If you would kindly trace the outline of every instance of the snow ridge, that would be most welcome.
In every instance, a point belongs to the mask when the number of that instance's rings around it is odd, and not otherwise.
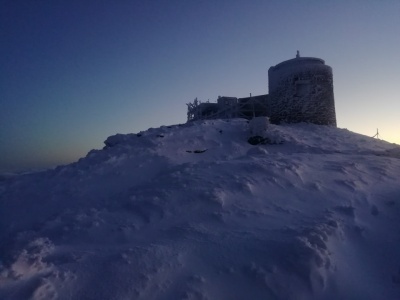
[[[181,125],[164,126],[135,134],[110,136],[106,141],[104,149],[91,151],[76,163],[45,172],[7,178],[0,182],[0,299],[400,299],[400,294],[400,231],[399,146],[353,133],[348,130],[310,124],[269,125],[266,135],[271,144],[253,146],[248,143],[250,125],[244,119],[199,121]]]

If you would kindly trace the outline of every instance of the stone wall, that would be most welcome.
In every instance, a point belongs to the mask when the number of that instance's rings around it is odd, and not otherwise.
[[[299,122],[307,122],[326,125],[336,126],[336,118],[334,102],[332,69],[321,59],[315,58],[299,57],[286,61],[270,68],[268,72],[269,78],[269,104],[270,119],[271,123],[278,124],[282,122],[294,123]]]

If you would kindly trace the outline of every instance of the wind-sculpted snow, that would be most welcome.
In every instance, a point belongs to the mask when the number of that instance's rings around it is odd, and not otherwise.
[[[266,135],[275,143],[253,146],[248,143],[249,129],[246,120],[217,120],[150,129],[137,134],[109,136],[104,150],[93,150],[76,163],[45,172],[8,178],[1,182],[0,197],[0,299],[400,299],[400,184],[400,163],[398,146],[353,133],[347,130],[307,124],[269,126]]]

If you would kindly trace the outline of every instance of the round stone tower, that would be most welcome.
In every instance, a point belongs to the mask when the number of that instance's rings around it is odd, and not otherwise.
[[[334,101],[332,68],[325,64],[324,60],[318,58],[306,57],[300,57],[298,50],[296,58],[288,60],[270,68],[268,72],[269,80],[269,98],[270,122],[277,124],[284,122],[290,123],[305,122],[326,125],[336,126],[336,118]]]

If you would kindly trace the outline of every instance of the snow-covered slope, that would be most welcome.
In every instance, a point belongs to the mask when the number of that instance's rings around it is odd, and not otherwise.
[[[0,299],[356,299],[400,299],[400,151],[398,146],[336,128],[306,124],[270,126],[267,133],[271,144],[253,146],[248,143],[249,129],[245,119],[232,120],[214,120],[152,129],[136,134],[111,136],[107,139],[103,150],[94,150],[76,163],[44,172],[5,179],[0,182]]]

